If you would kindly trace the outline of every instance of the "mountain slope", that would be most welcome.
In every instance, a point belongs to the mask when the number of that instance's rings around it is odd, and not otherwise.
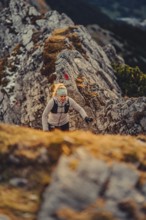
[[[131,134],[146,133],[145,119],[146,104],[146,97],[131,98],[127,99],[122,97],[120,88],[117,83],[113,67],[113,63],[124,65],[123,59],[117,55],[112,45],[107,45],[103,48],[93,40],[84,26],[78,25],[74,25],[73,21],[68,17],[64,13],[60,14],[56,11],[50,11],[45,14],[40,14],[36,9],[22,1],[18,2],[14,0],[10,2],[9,8],[3,10],[0,16],[1,56],[0,65],[0,118],[1,122],[23,125],[41,129],[42,128],[41,121],[42,113],[51,95],[51,87],[53,83],[62,82],[67,86],[69,95],[79,103],[94,120],[88,127],[83,119],[74,111],[70,111],[70,130],[81,129],[89,129],[95,133],[114,133]]]

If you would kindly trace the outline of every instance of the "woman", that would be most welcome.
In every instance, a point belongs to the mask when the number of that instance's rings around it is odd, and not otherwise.
[[[70,107],[71,107],[77,111],[78,112],[79,112],[82,117],[86,122],[87,123],[91,122],[93,119],[88,117],[86,113],[82,107],[78,104],[70,97],[67,96],[67,91],[66,87],[63,84],[59,83],[61,84],[56,84],[56,86],[54,90],[53,96],[48,103],[45,109],[44,110],[42,117],[42,126],[44,131],[50,131],[56,128],[57,128],[64,131],[68,131],[69,129],[69,116],[68,112]]]

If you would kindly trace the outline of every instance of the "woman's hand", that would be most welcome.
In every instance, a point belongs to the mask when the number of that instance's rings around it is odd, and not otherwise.
[[[84,119],[87,124],[93,121],[93,118],[89,117],[85,117],[85,119]]]

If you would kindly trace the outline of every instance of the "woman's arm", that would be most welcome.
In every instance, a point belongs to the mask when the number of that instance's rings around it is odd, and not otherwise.
[[[76,101],[69,97],[69,100],[70,106],[78,112],[79,112],[79,113],[82,117],[84,120],[87,116],[88,117],[86,112],[85,111]]]
[[[48,103],[43,112],[42,117],[42,127],[44,131],[47,131],[48,129],[48,115],[50,112],[54,104],[54,99],[52,98]]]

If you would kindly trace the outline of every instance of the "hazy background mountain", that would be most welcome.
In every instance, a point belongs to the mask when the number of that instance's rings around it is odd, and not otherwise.
[[[144,19],[146,18],[146,1],[144,0],[132,0],[134,1],[126,0],[118,0],[120,1],[112,0],[89,0],[84,0],[82,1],[86,2],[91,5],[95,7],[99,7],[102,11],[110,17],[110,18],[115,19],[119,17],[134,17]]]

